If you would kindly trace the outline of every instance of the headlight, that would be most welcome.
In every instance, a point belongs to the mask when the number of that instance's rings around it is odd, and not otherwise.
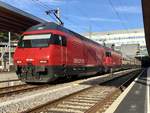
[[[40,63],[43,64],[44,64],[48,63],[48,60],[40,60]]]
[[[21,64],[23,62],[19,60],[16,61],[17,64]]]
[[[33,59],[26,59],[27,62],[31,62],[35,60]]]

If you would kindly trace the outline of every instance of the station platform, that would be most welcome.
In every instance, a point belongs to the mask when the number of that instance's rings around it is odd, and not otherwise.
[[[15,72],[0,72],[0,81],[12,80],[13,79],[18,79],[18,78]]]
[[[115,101],[106,111],[105,113],[150,113],[150,92],[149,94],[150,90],[149,88],[150,84],[150,68],[149,68],[147,69],[146,69],[142,72],[141,73],[130,85]]]

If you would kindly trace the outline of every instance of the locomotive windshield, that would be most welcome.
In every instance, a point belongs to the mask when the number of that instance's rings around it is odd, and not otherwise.
[[[27,48],[40,47],[45,47],[49,46],[49,41],[51,37],[51,34],[40,34],[36,35],[26,35],[21,38],[18,44],[19,47]]]

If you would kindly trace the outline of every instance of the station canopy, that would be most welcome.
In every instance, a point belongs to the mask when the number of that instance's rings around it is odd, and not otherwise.
[[[144,22],[144,24],[145,36],[147,48],[149,54],[150,56],[150,0],[142,0],[143,16]]]
[[[16,33],[21,33],[30,27],[37,24],[47,22],[39,18],[28,13],[14,7],[1,1],[0,2],[0,31],[4,31]]]

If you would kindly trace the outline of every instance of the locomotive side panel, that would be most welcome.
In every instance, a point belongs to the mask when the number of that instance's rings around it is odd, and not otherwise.
[[[19,47],[17,47],[14,56],[14,61],[17,67],[17,74],[19,78],[24,79],[25,82],[48,82],[52,80],[56,80],[56,78],[63,77],[69,77],[75,75],[90,75],[98,73],[104,71],[101,69],[108,70],[121,66],[122,63],[126,62],[126,64],[133,65],[140,63],[135,61],[134,62],[133,64],[132,59],[126,59],[128,60],[121,62],[122,58],[121,54],[109,48],[104,47],[97,43],[70,30],[51,22],[50,23],[40,24],[36,26],[34,26],[25,32],[23,35],[25,39],[18,41],[22,45]]]
[[[85,64],[84,53],[83,55],[84,50],[84,46],[81,40],[75,37],[68,37],[67,51],[68,59],[68,65],[78,66],[82,66]]]
[[[86,66],[93,66],[93,67],[97,65],[97,58],[95,57],[97,57],[95,48],[91,46],[93,46],[93,45],[89,43],[87,43],[85,44],[86,52],[86,57],[87,59]]]
[[[115,52],[112,52],[113,65],[111,66],[118,67],[122,65],[121,57],[122,59],[121,55]]]

